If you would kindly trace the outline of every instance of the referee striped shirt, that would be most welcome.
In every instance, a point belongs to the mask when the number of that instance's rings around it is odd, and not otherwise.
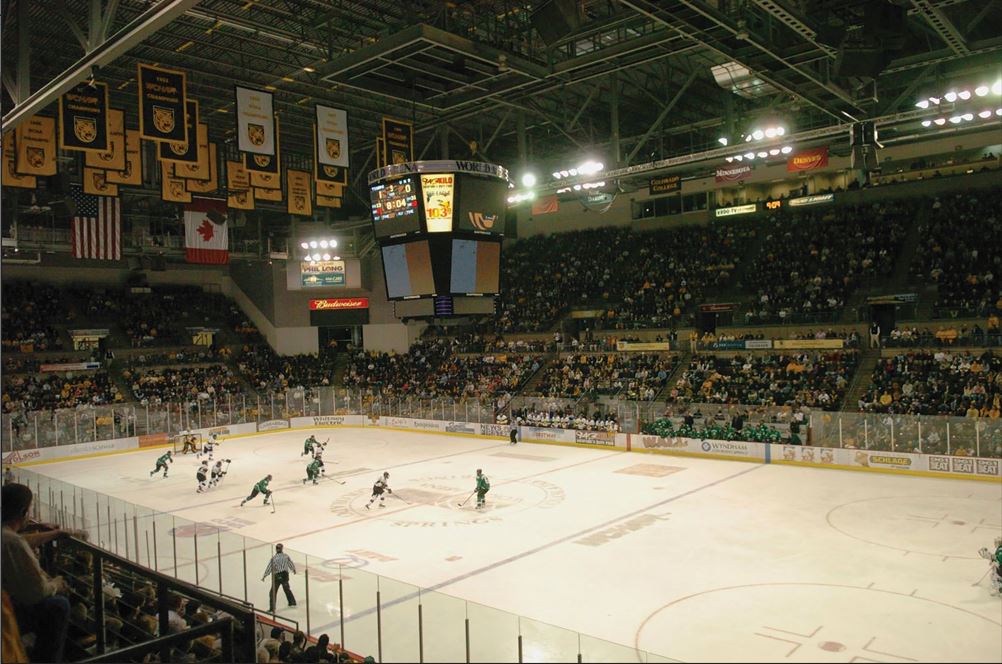
[[[290,557],[285,552],[280,552],[275,554],[269,562],[262,576],[262,580],[271,574],[290,571],[296,574],[296,569],[294,564]]]

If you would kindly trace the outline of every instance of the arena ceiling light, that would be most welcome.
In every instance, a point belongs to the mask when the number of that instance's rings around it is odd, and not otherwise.
[[[755,128],[744,135],[745,142],[769,140],[786,135],[786,128],[780,125],[771,125],[769,126]]]
[[[576,166],[565,169],[555,170],[552,174],[555,180],[569,177],[576,177],[579,175],[593,175],[604,170],[604,163],[593,160],[588,160]]]
[[[716,140],[723,146],[727,146],[729,141],[726,137],[721,137]]]
[[[944,103],[954,103],[967,101],[977,97],[986,97],[990,95],[1002,96],[1002,80],[998,80],[991,84],[983,82],[975,86],[963,85],[955,86],[938,96],[931,95],[918,100],[915,104],[916,108],[925,109]]]
[[[510,204],[516,204],[520,203],[524,201],[533,200],[535,197],[535,192],[531,191],[524,192],[519,192],[507,198],[507,202]]]
[[[536,185],[537,179],[535,173],[528,172],[523,174],[521,178],[521,182],[524,187],[530,188]]]

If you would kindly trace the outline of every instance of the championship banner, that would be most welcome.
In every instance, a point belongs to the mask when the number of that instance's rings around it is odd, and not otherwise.
[[[138,75],[140,130],[141,138],[159,142],[164,141],[187,144],[188,140],[187,130],[188,126],[185,117],[187,111],[186,76],[184,72],[161,68],[157,66],[137,63]]]
[[[120,171],[107,171],[106,178],[109,183],[121,185],[136,186],[142,186],[142,171],[141,142],[139,130],[125,130],[125,168]]]
[[[829,154],[827,145],[801,152],[791,156],[787,161],[787,172],[795,172],[818,169],[827,167]]]
[[[309,173],[305,171],[298,171],[290,169],[287,172],[287,190],[288,194],[287,209],[288,213],[305,216],[312,216],[312,194]]]
[[[315,131],[316,163],[320,165],[335,166],[347,169],[349,165],[349,152],[347,115],[345,110],[318,105],[314,108],[316,120]]]
[[[194,193],[211,193],[216,192],[219,187],[217,147],[215,143],[208,143],[208,159],[209,179],[205,181],[201,181],[196,179],[189,179],[186,186],[187,190]]]
[[[182,178],[176,176],[175,172],[174,163],[169,161],[161,161],[162,200],[166,202],[183,203],[190,203],[192,200],[191,192],[187,190],[186,181]]]
[[[281,189],[274,189],[254,187],[252,191],[254,199],[257,201],[282,202],[283,198],[283,193]]]
[[[239,210],[255,210],[253,193],[249,190],[242,190],[228,193],[227,200],[227,207]]]
[[[275,155],[253,154],[245,155],[244,163],[249,175],[250,183],[252,187],[264,189],[281,189],[280,168],[280,141],[279,120],[274,117]]]
[[[11,187],[33,189],[37,187],[37,180],[36,176],[24,176],[17,173],[16,166],[15,131],[9,131],[3,138],[3,176],[0,180],[5,187],[9,186]]]
[[[188,163],[198,163],[198,150],[197,129],[199,122],[199,108],[197,100],[187,100],[186,105],[186,130],[187,140],[183,142],[160,142],[157,159],[169,161]]]
[[[735,182],[743,180],[752,171],[752,167],[748,165],[737,166],[739,167],[725,168],[717,168],[715,174],[715,180],[717,183],[726,182]]]
[[[230,161],[226,161],[227,171],[227,188],[229,192],[249,191],[251,187],[247,170],[242,162]]]
[[[329,196],[317,193],[316,198],[316,205],[319,207],[339,209],[342,205],[342,198],[340,197]]]
[[[649,178],[649,195],[661,194],[675,192],[681,190],[681,179],[679,175],[670,175]]]
[[[125,116],[124,111],[116,109],[109,109],[108,116],[108,132],[109,150],[105,152],[97,152],[89,151],[85,153],[85,166],[120,172],[126,169],[126,153]]]
[[[98,169],[85,167],[83,170],[83,191],[85,194],[110,197],[117,197],[119,194],[118,185],[108,183],[105,171]]]
[[[108,150],[108,86],[102,82],[90,84],[84,81],[60,97],[59,106],[60,148],[66,150],[92,151],[104,152]]]
[[[49,117],[33,116],[16,128],[15,132],[10,133],[17,136],[13,144],[16,148],[15,161],[15,167],[18,174],[25,175],[51,176],[56,174],[56,139],[55,135],[56,119]]]
[[[414,161],[414,132],[412,123],[383,116],[382,123],[384,146],[384,164],[400,164]]]
[[[237,130],[238,149],[243,152],[275,156],[277,151],[272,93],[247,87],[235,86]]]
[[[208,181],[211,177],[210,166],[210,154],[208,138],[208,125],[204,123],[198,123],[196,131],[197,140],[196,149],[197,160],[193,163],[179,161],[175,162],[175,172],[177,176],[190,180]]]
[[[387,165],[386,160],[385,140],[382,136],[376,137],[376,162],[377,168],[382,168]]]

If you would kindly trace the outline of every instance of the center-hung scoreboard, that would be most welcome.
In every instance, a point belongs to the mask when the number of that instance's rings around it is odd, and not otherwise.
[[[387,296],[390,300],[435,299],[435,311],[444,311],[443,301],[452,296],[494,296],[500,291],[500,258],[505,222],[509,181],[508,171],[496,164],[458,161],[425,161],[391,165],[371,172],[369,178],[372,227],[380,246]]]

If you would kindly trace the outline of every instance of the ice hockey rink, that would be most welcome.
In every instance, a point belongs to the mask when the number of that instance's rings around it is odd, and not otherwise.
[[[283,542],[300,568],[292,583],[299,605],[290,609],[279,591],[278,614],[368,655],[381,631],[382,661],[417,661],[419,645],[426,661],[465,661],[467,619],[471,661],[517,661],[518,635],[523,635],[523,661],[611,661],[829,661],[833,662],[1002,661],[1002,601],[989,595],[987,564],[976,552],[1002,533],[1002,484],[900,476],[534,444],[369,428],[315,429],[318,439],[331,441],[325,454],[328,479],[304,487],[303,430],[228,439],[214,456],[233,460],[223,484],[204,494],[195,493],[195,455],[179,456],[166,479],[148,476],[161,449],[34,466],[28,470],[78,487],[87,525],[103,545],[185,579],[267,607],[268,583],[260,581],[274,542]],[[485,511],[458,505],[472,493],[476,468],[482,468],[493,484]],[[258,498],[241,508],[238,503],[266,473],[274,474],[275,513]],[[365,509],[374,480],[386,469],[394,492],[382,508]],[[89,491],[104,493],[125,502],[102,501]],[[309,616],[304,570],[309,566]],[[151,508],[130,511],[127,502]],[[423,641],[418,644],[419,604]],[[339,598],[338,574],[345,579]]]

